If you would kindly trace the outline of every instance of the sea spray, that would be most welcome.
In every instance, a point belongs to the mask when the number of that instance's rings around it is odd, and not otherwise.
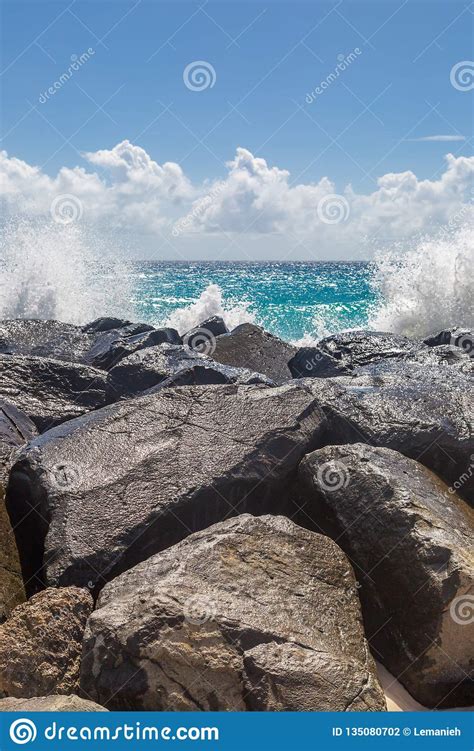
[[[85,231],[79,224],[61,225],[52,221],[28,220],[10,220],[2,229],[0,244],[0,318],[24,318],[55,319],[80,325],[102,315],[133,316],[130,304],[131,295],[130,276],[127,264],[113,255],[103,237],[100,241],[91,233]]]
[[[174,311],[166,321],[166,325],[177,329],[182,334],[199,325],[208,318],[215,316],[222,317],[230,330],[243,322],[255,322],[255,316],[249,309],[250,303],[245,301],[234,304],[224,302],[222,289],[216,284],[209,284],[196,301],[187,306]]]
[[[405,252],[402,248],[393,251],[380,253],[376,258],[372,285],[380,300],[369,319],[369,327],[376,329],[414,337],[422,337],[452,326],[472,328],[474,324],[474,296],[472,292],[472,285],[474,262],[474,233],[469,224],[463,222],[462,226],[443,231],[437,237],[422,239],[414,249]]]

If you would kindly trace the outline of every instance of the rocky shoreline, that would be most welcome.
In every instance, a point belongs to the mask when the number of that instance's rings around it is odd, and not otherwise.
[[[375,660],[397,678],[417,703],[436,709],[474,705],[474,566],[472,547],[474,526],[473,333],[457,327],[418,341],[381,332],[355,331],[324,338],[316,346],[298,348],[248,323],[229,331],[221,318],[211,318],[187,333],[103,317],[83,327],[52,321],[0,320],[0,711],[18,710],[377,711],[387,707]]]

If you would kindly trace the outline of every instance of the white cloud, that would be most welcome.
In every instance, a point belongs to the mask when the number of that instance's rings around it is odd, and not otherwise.
[[[168,257],[184,257],[214,258],[231,242],[231,257],[356,258],[370,256],[374,237],[379,241],[401,240],[420,232],[431,233],[457,216],[467,200],[474,173],[474,158],[446,155],[444,171],[435,179],[420,179],[411,171],[381,175],[372,193],[358,193],[349,185],[339,192],[329,177],[322,177],[318,182],[293,184],[288,171],[275,166],[239,147],[234,159],[228,163],[228,175],[223,179],[194,186],[177,163],[167,162],[160,165],[141,147],[124,141],[111,148],[83,154],[90,167],[63,168],[53,177],[19,159],[0,151],[0,191],[6,215],[49,216],[51,203],[60,194],[74,195],[83,205],[82,220],[95,226],[112,228],[138,238],[137,247],[142,256],[152,255],[160,246]]]
[[[432,135],[418,138],[411,139],[407,139],[408,141],[419,142],[452,142],[465,141],[466,137],[462,135]]]

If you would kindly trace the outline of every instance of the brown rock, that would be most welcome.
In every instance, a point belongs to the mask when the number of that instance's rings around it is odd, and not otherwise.
[[[15,538],[11,526],[9,517],[5,506],[4,497],[4,490],[0,483],[0,623],[2,623],[10,614],[14,608],[25,600],[25,594],[22,577],[20,563]]]
[[[0,712],[20,712],[24,713],[35,712],[107,712],[107,709],[91,701],[79,697],[75,695],[50,695],[52,696],[37,697],[29,699],[8,698],[0,699]]]
[[[0,626],[0,697],[28,698],[53,694],[65,694],[74,693],[78,687],[82,638],[87,619],[94,605],[89,591],[73,587],[59,589],[48,588],[34,596],[27,602],[18,606],[7,621]]]

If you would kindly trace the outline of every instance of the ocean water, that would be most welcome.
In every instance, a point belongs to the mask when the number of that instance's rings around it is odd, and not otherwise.
[[[364,327],[417,337],[422,337],[453,325],[474,328],[474,297],[472,290],[474,259],[473,229],[468,223],[445,229],[434,237],[420,238],[408,245],[380,249],[372,262],[346,262],[284,263],[136,261],[103,237],[78,224],[68,225],[20,220],[4,225],[0,238],[0,318],[41,318],[83,324],[105,314],[176,327],[181,334],[213,315],[222,315],[230,329],[248,320],[289,341],[311,344],[326,335],[344,330]]]
[[[377,305],[377,294],[371,287],[373,271],[369,263],[230,263],[157,263],[149,262],[133,267],[133,305],[140,319],[154,323],[169,323],[184,332],[208,316],[218,314],[222,315],[230,327],[246,321],[256,322],[272,333],[290,341],[310,341],[336,330],[367,326],[370,313]]]

